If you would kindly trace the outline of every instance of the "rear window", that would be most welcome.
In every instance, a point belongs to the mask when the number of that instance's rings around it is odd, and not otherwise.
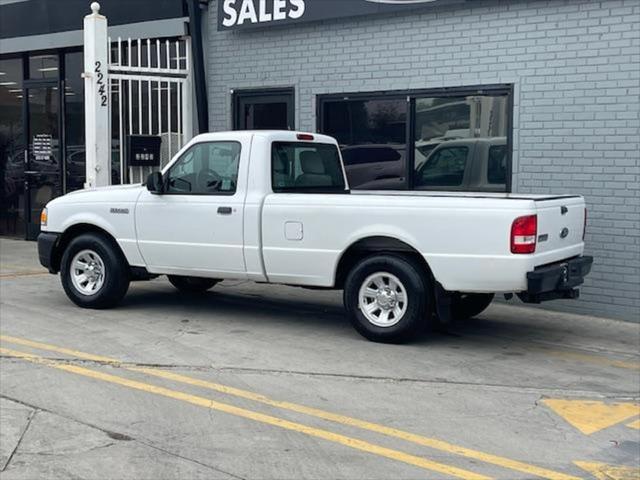
[[[304,193],[323,192],[340,192],[345,191],[345,184],[337,145],[302,142],[273,142],[272,147],[272,188],[274,192],[300,192]]]

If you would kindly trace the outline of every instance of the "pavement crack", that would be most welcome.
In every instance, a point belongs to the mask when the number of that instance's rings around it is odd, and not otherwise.
[[[58,357],[46,357],[46,360],[59,363],[79,366],[108,367],[119,369],[135,369],[139,368],[152,369],[158,369],[200,372],[269,375],[283,375],[298,376],[310,378],[332,378],[353,381],[364,381],[385,383],[437,385],[466,386],[508,391],[541,393],[549,395],[593,396],[604,399],[610,399],[636,401],[640,399],[637,392],[603,392],[570,388],[565,385],[554,386],[556,387],[516,384],[475,382],[467,381],[459,381],[442,378],[395,377],[328,372],[315,372],[281,369],[268,369],[249,367],[240,367],[205,365],[172,364],[137,362],[104,361]],[[10,355],[0,355],[0,359],[23,362],[22,358]],[[466,361],[458,364],[466,364]]]
[[[29,418],[26,426],[14,450],[9,457],[5,465],[0,471],[4,471],[9,464],[14,454],[17,450],[36,413],[41,411],[51,414],[103,432],[110,438],[120,441],[132,441],[170,456],[184,460],[239,480],[246,480],[245,478],[219,468],[165,449],[147,441],[127,435],[109,430],[88,422],[83,421],[73,417],[56,412],[52,410],[40,407],[0,393],[0,398],[25,406],[33,410]],[[95,447],[85,452],[113,446],[116,442],[109,442],[108,444]],[[49,453],[38,453],[33,455],[53,455]]]
[[[59,453],[61,452],[25,452],[21,455],[39,456],[46,457],[53,457],[70,455],[77,454],[85,454],[94,451],[111,447],[115,445],[114,441],[103,445],[99,445],[86,449],[78,450],[78,451]]]
[[[0,472],[4,472],[9,465],[20,446],[24,437],[26,434],[31,424],[33,419],[39,410],[37,407],[29,406],[32,410],[29,414],[27,421],[23,430],[14,448],[7,459],[7,460],[0,470]],[[7,397],[1,396],[5,399],[12,400]],[[20,401],[15,403],[21,403]],[[22,404],[26,406],[28,405]]]
[[[236,479],[241,480],[246,480],[246,478],[234,474],[230,472],[199,461],[189,457],[184,456],[174,452],[169,451],[160,447],[156,445],[139,440],[135,440],[138,442],[148,447],[173,457],[181,459],[204,467],[219,473],[222,473]]]

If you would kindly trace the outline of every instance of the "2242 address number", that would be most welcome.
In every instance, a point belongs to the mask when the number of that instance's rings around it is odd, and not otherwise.
[[[108,98],[106,92],[106,86],[104,82],[104,75],[101,70],[102,66],[101,61],[95,61],[95,71],[97,79],[98,91],[101,106],[105,107],[107,106]]]

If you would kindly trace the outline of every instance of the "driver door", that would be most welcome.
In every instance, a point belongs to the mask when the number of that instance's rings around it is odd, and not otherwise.
[[[153,194],[146,190],[139,197],[135,214],[139,249],[151,273],[158,273],[209,277],[244,278],[246,273],[243,249],[243,219],[246,182],[239,185],[238,179],[246,179],[247,157],[249,149],[234,141],[196,142],[164,174],[165,194]]]

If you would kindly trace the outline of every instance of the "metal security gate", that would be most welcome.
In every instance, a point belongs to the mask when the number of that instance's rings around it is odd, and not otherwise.
[[[191,83],[190,76],[189,39],[118,39],[114,42],[109,38],[110,49],[108,70],[109,104],[111,123],[111,179],[112,183],[139,183],[145,180],[147,175],[156,168],[149,167],[127,167],[127,139],[129,135],[152,135],[161,137],[161,169],[192,136]]]

